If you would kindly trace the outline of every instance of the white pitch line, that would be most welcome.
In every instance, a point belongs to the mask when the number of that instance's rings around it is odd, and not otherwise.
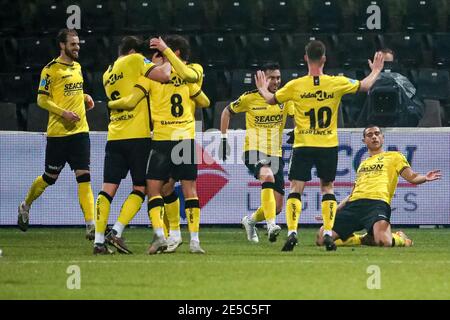
[[[159,260],[125,260],[121,261],[115,260],[72,260],[68,261],[60,260],[47,260],[43,261],[35,260],[9,261],[0,260],[0,264],[55,264],[90,263],[107,264],[118,264],[122,263],[133,264],[152,264],[156,263],[160,264],[181,263],[196,263],[200,262],[205,263],[218,263],[223,264],[231,261],[229,260],[209,260],[205,261],[179,260],[171,261],[167,260],[163,261]],[[450,264],[450,260],[431,260],[427,261],[423,260],[417,261],[403,260],[381,261],[368,261],[346,260],[340,260],[338,261],[332,261],[333,264],[362,264],[366,263],[375,264],[415,264],[413,265],[420,264],[422,265],[427,263],[436,264]],[[293,263],[292,259],[286,260],[288,259],[282,260],[278,259],[274,260],[234,260],[230,263],[243,263],[248,264],[252,263],[263,264],[272,264],[276,263],[278,264]],[[316,260],[296,260],[295,263],[300,264],[310,264],[323,263],[323,259],[318,259]]]

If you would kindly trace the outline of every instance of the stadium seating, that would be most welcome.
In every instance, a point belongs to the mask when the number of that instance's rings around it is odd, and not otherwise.
[[[21,69],[26,70],[39,71],[55,57],[57,56],[55,45],[55,41],[48,37],[34,37],[30,38],[23,38],[19,40],[18,48],[19,50],[19,58],[20,60],[19,65]]]
[[[4,130],[9,131],[14,131],[18,130],[18,125],[16,111],[16,105],[11,103],[0,103],[0,110],[2,115],[0,118],[0,131]]]
[[[296,2],[292,0],[265,0],[263,3],[263,14],[262,25],[263,29],[270,31],[291,31],[295,29],[297,25],[296,6]]]
[[[404,27],[409,31],[420,31],[424,32],[429,31],[434,31],[436,27],[437,23],[437,1],[429,0],[407,0],[406,3],[406,14],[404,18]]]
[[[32,73],[7,73],[5,74],[0,74],[2,81],[3,101],[14,103],[28,103],[35,99],[35,92],[33,92],[32,77]]]
[[[338,37],[338,46],[337,53],[338,51],[340,65],[344,67],[366,67],[368,62],[367,61],[368,59],[373,57],[378,48],[377,41],[377,36],[373,34],[340,34]]]
[[[108,127],[109,120],[109,116],[106,102],[96,102],[96,104],[94,108],[86,113],[87,119],[89,126],[90,131],[107,131]]]
[[[450,84],[450,80],[449,71],[445,70],[425,69],[420,69],[418,73],[417,83],[419,96],[423,99],[446,100],[449,98]]]
[[[148,1],[150,0],[143,0],[139,1],[133,0],[128,0],[126,6],[126,31],[131,32],[154,32],[158,30],[162,21],[160,13],[160,1],[156,0]]]
[[[45,132],[47,128],[48,118],[48,112],[40,107],[36,104],[34,103],[29,105],[28,112],[27,127],[27,131],[38,132]]]
[[[16,67],[18,63],[18,44],[16,39],[8,37],[9,38],[0,38],[0,72],[10,72],[15,71]]]
[[[423,34],[419,33],[415,34],[391,33],[387,33],[380,36],[380,47],[385,48],[389,48],[395,52],[395,57],[403,66],[408,67],[416,67],[422,65],[424,60],[425,43],[426,41]]]
[[[48,33],[55,34],[61,27],[66,25],[66,18],[67,20],[66,10],[67,6],[63,3],[59,1],[53,0],[43,0],[38,2],[40,3],[35,7],[35,14],[34,27],[39,30],[43,33]]]
[[[324,33],[325,32],[339,32],[342,26],[342,7],[339,0],[316,0],[312,2],[309,20],[311,31],[316,32]]]
[[[204,29],[207,21],[206,19],[206,15],[204,6],[204,2],[200,0],[173,0],[173,7],[172,9],[174,13],[171,20],[170,27],[171,31],[178,32],[195,31],[199,31]]]
[[[199,47],[201,48],[201,59],[205,65],[213,67],[226,67],[230,68],[238,66],[243,66],[244,62],[238,46],[239,40],[239,36],[234,34],[221,34],[215,33],[213,34],[206,34],[201,37],[201,43]]]
[[[217,2],[218,7],[216,15],[216,21],[215,26],[218,31],[232,31],[236,32],[242,31],[246,31],[252,28],[255,17],[254,16],[254,0],[221,0]]]
[[[231,99],[236,99],[245,92],[253,90],[257,87],[255,87],[254,79],[255,71],[248,69],[236,69],[232,71],[231,82]]]
[[[252,34],[246,37],[246,44],[243,51],[247,56],[246,63],[247,67],[257,67],[262,65],[268,62],[276,61],[283,65],[285,60],[282,48],[284,47],[280,34],[272,33],[274,34]]]
[[[436,33],[432,35],[433,57],[434,64],[439,67],[450,67],[450,34],[446,33]]]
[[[117,4],[113,8],[109,9],[110,1],[104,0],[81,0],[82,18],[82,29],[87,31],[88,33],[93,32],[104,32],[112,29],[113,25],[112,13],[114,10],[114,15],[117,15],[121,11],[120,8],[121,8],[116,2],[112,2],[112,4]]]
[[[440,127],[442,126],[442,122],[441,120],[442,116],[441,111],[441,106],[438,100],[434,100],[426,99],[424,100],[425,108],[424,114],[422,118],[419,122],[418,127]]]
[[[306,73],[304,54],[306,44],[314,38],[323,41],[327,48],[326,73],[338,74],[342,72],[352,78],[361,79],[369,73],[367,59],[372,59],[374,51],[383,47],[394,50],[397,62],[387,68],[392,67],[409,78],[424,97],[441,101],[442,105],[448,105],[448,73],[450,69],[450,23],[446,8],[450,6],[447,0],[212,0],[57,0],[11,1],[0,0],[0,5],[9,9],[0,11],[0,73],[22,77],[24,72],[32,73],[31,84],[28,78],[20,84],[13,80],[1,94],[1,101],[15,101],[23,105],[35,100],[38,73],[59,51],[55,41],[56,32],[65,25],[70,13],[66,12],[67,6],[74,4],[81,8],[80,60],[85,76],[85,90],[93,95],[94,99],[102,102],[106,100],[100,77],[109,64],[117,58],[117,45],[124,35],[133,34],[143,37],[173,33],[181,34],[189,39],[192,48],[191,61],[201,63],[205,69],[204,88],[214,105],[220,101],[230,101],[246,91],[254,89],[253,76],[256,69],[266,62],[277,61],[281,64],[283,83]],[[344,97],[342,107],[345,127],[354,125],[364,100],[360,95]],[[381,8],[381,29],[371,31],[367,27],[367,9],[372,4]],[[25,95],[17,87],[32,87]]]
[[[80,44],[79,61],[83,69],[83,70],[100,71],[104,72],[110,63],[116,58],[117,52],[117,47],[113,47],[111,48],[109,40],[105,36],[87,35],[80,35]],[[116,56],[113,58],[112,56]]]

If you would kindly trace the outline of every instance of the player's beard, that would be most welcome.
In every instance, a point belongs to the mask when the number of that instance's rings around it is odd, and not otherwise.
[[[76,55],[75,55],[73,51],[74,50],[70,51],[66,46],[65,50],[64,50],[66,55],[73,60],[78,60],[78,51]]]

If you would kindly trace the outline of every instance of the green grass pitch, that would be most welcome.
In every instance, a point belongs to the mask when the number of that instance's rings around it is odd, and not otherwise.
[[[84,228],[31,228],[26,234],[11,228],[0,229],[0,248],[4,251],[0,261],[0,299],[204,299],[208,300],[225,299],[255,299],[259,300],[298,299],[450,299],[450,229],[408,229],[404,231],[415,241],[415,246],[410,248],[376,248],[370,247],[340,248],[335,252],[328,252],[314,245],[314,229],[304,228],[300,230],[299,244],[292,253],[280,252],[286,234],[284,231],[275,244],[268,242],[263,230],[259,229],[260,243],[255,245],[247,242],[243,229],[233,228],[203,227],[200,234],[202,246],[207,251],[207,255],[193,255],[188,252],[188,233],[183,229],[184,243],[175,254],[145,255],[153,231],[145,228],[126,229],[124,235],[134,255],[92,256],[92,243],[84,239]],[[80,289],[67,289],[68,269],[73,264],[80,268]],[[380,289],[368,289],[367,283],[374,283],[369,266],[378,266],[380,273]]]

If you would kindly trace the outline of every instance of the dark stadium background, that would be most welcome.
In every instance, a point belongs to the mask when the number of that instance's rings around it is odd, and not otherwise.
[[[175,33],[188,37],[192,47],[191,61],[202,64],[205,71],[204,89],[212,102],[212,108],[197,113],[204,121],[204,129],[218,128],[221,111],[225,105],[245,91],[253,89],[253,72],[265,62],[275,60],[281,62],[283,83],[307,72],[303,58],[305,44],[312,39],[321,39],[328,47],[326,71],[331,74],[342,74],[361,80],[368,72],[367,58],[372,58],[375,50],[390,46],[396,53],[401,73],[408,77],[418,89],[419,97],[435,101],[426,113],[419,126],[448,126],[450,119],[448,100],[449,88],[450,39],[450,0],[360,0],[148,0],[109,1],[95,0],[60,0],[11,1],[1,0],[0,5],[0,104],[3,115],[0,120],[0,130],[45,131],[47,114],[35,105],[39,73],[43,66],[57,55],[55,37],[57,30],[66,26],[66,21],[70,14],[66,13],[66,7],[75,4],[81,8],[81,27],[79,31],[81,42],[80,59],[84,72],[85,90],[95,98],[98,107],[88,114],[91,131],[102,131],[107,129],[107,109],[101,107],[106,99],[100,77],[106,68],[117,56],[117,44],[122,36],[132,34],[145,37]],[[354,127],[366,95],[357,95],[344,99],[340,119],[340,127]],[[381,8],[381,30],[368,30],[366,24],[368,18],[367,7],[374,4]],[[244,128],[244,117],[235,117],[231,128]]]

